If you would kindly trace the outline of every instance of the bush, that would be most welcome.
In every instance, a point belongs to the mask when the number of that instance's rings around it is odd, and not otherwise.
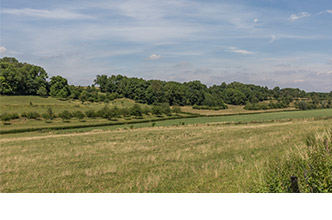
[[[59,114],[59,117],[64,121],[69,120],[73,117],[71,113],[67,110],[65,110]]]
[[[159,106],[154,105],[152,108],[152,114],[159,116],[161,116],[163,112],[162,108]]]
[[[123,115],[124,117],[128,117],[132,114],[130,114],[130,110],[127,108],[124,108],[120,109],[120,115]]]
[[[118,107],[115,107],[111,108],[109,112],[107,114],[107,119],[109,120],[113,120],[111,119],[116,118],[120,116],[120,109]]]
[[[299,188],[300,192],[314,192],[331,193],[332,191],[332,128],[324,132],[326,133],[309,137],[307,140],[307,147],[304,152],[291,155],[288,160],[282,162],[278,161],[272,162],[266,172],[264,178],[263,183],[257,187],[254,191],[259,192],[292,192],[290,177],[295,175],[298,179]]]
[[[200,106],[199,105],[195,105],[191,108],[201,110],[221,110],[229,108],[225,105],[226,106],[208,106],[204,105]]]
[[[49,115],[51,120],[54,118],[55,118],[55,113],[54,115],[53,110],[50,106],[47,110],[47,114]]]
[[[95,118],[96,116],[96,114],[94,110],[89,110],[85,112],[85,115],[90,118]]]
[[[172,110],[173,114],[174,112],[177,116],[180,112],[181,114],[181,108],[178,106],[173,106]]]
[[[105,105],[102,109],[98,110],[96,114],[97,117],[106,118],[108,118],[108,116],[110,113],[110,109],[109,107]]]
[[[22,117],[30,119],[36,119],[40,117],[40,114],[36,112],[27,112],[29,113],[24,112],[21,114],[21,118]]]
[[[0,118],[1,118],[1,121],[6,122],[11,120],[11,118],[10,114],[5,113],[3,114],[2,114]]]
[[[138,117],[142,116],[143,112],[141,107],[139,106],[141,105],[135,104],[128,110],[130,110],[130,114],[134,116]]]
[[[43,113],[42,115],[42,119],[43,117],[46,121],[51,119],[50,115],[46,113]]]
[[[150,112],[151,114],[151,108],[147,106],[146,106],[142,109],[143,113],[143,114],[148,115]]]
[[[75,111],[73,114],[73,117],[78,118],[76,119],[82,120],[85,116],[83,112],[79,111]]]

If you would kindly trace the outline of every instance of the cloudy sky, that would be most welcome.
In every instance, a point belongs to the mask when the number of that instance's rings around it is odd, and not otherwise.
[[[58,74],[67,77],[71,84],[82,85],[92,84],[93,80],[97,74],[121,74],[149,79],[157,79],[179,81],[199,80],[209,85],[235,81],[263,85],[271,88],[275,86],[286,87],[296,87],[309,91],[332,91],[332,0],[163,0],[72,0],[1,0],[0,19],[1,26],[0,45],[0,57],[13,56],[21,61],[43,66],[51,77]]]

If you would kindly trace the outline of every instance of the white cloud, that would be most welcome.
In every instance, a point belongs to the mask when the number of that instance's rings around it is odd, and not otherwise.
[[[1,46],[0,47],[0,54],[2,54],[6,53],[7,49],[5,47]]]
[[[300,79],[296,79],[298,80],[294,80],[294,83],[304,82],[306,80]]]
[[[240,54],[247,55],[254,54],[254,52],[242,49],[239,49],[235,47],[229,47],[227,51]]]
[[[153,54],[146,59],[151,60],[156,60],[161,58],[161,55]]]
[[[256,17],[254,20],[255,24],[256,23],[259,21]]]
[[[271,38],[270,43],[274,42],[276,40],[276,36],[275,35],[271,35]]]
[[[307,12],[301,12],[299,13],[290,15],[289,20],[293,22],[297,20],[302,18],[311,16],[312,15]]]
[[[69,11],[61,9],[49,10],[45,10],[26,8],[22,8],[24,9],[6,9],[2,10],[2,13],[7,14],[18,16],[27,16],[40,18],[53,19],[90,19],[93,17],[79,13]]]
[[[332,14],[332,10],[326,10],[326,12]]]

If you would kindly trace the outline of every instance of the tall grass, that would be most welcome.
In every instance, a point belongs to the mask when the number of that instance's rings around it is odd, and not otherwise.
[[[289,157],[280,163],[279,161],[271,162],[266,172],[263,182],[255,191],[260,192],[293,192],[290,178],[293,176],[297,176],[298,182],[299,192],[316,193],[332,193],[332,128],[328,128],[325,132],[309,136],[306,142],[307,147],[303,149],[291,153]]]

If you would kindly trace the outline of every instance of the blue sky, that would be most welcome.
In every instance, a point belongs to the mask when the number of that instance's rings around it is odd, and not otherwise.
[[[57,0],[1,0],[0,21],[1,25],[0,46],[0,57],[13,56],[22,61],[43,66],[50,75],[62,75],[69,79],[70,84],[90,85],[97,74],[121,74],[149,79],[181,81],[199,80],[209,85],[235,81],[257,84],[270,87],[296,87],[309,91],[332,91],[332,0],[227,0],[223,1],[211,0],[118,0],[71,1]]]

